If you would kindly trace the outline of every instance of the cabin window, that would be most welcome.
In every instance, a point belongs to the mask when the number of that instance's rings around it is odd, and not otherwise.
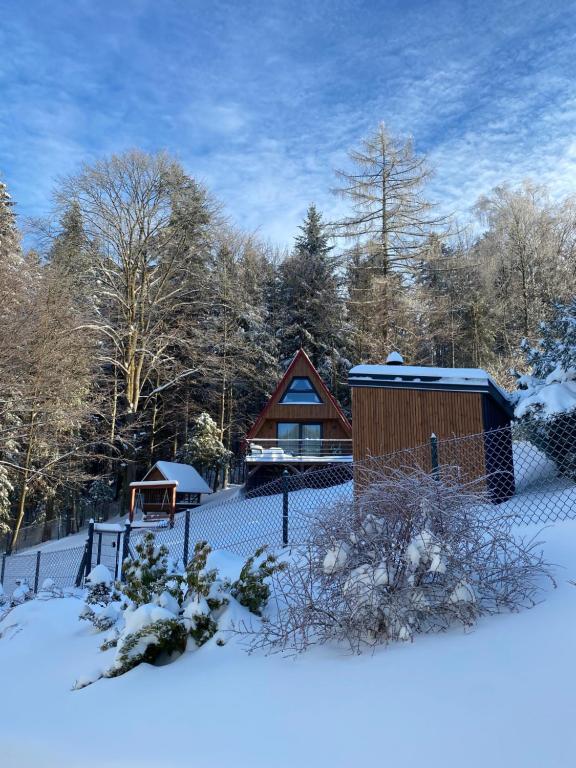
[[[285,452],[294,455],[321,456],[322,425],[317,423],[277,423],[277,443]]]
[[[280,401],[281,404],[321,404],[322,402],[312,383],[308,377],[294,377],[291,382],[289,387]]]

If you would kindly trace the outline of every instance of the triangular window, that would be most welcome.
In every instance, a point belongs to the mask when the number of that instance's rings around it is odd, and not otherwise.
[[[312,383],[308,377],[294,377],[289,387],[280,401],[283,404],[321,404],[322,401]]]

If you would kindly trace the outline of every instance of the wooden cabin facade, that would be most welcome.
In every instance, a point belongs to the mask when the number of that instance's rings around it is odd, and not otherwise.
[[[511,431],[509,427],[512,416],[512,409],[504,391],[482,369],[454,369],[408,366],[396,363],[387,365],[361,365],[351,369],[348,380],[352,389],[353,432],[353,453],[355,462],[419,446],[430,445],[431,435],[438,437],[440,448],[439,463],[461,467],[466,481],[486,477],[489,491],[494,501],[503,501],[514,494],[514,481]],[[460,441],[451,439],[480,434],[477,440]],[[431,469],[432,459],[431,454],[426,468]]]
[[[137,515],[142,514],[145,520],[156,520],[167,519],[172,522],[176,513],[200,505],[202,494],[211,494],[212,490],[196,470],[190,465],[164,461],[158,461],[148,472],[141,481],[130,483],[131,492],[129,518],[131,523]]]
[[[306,471],[319,465],[352,461],[352,435],[351,426],[342,409],[323,381],[305,352],[301,349],[295,356],[246,437],[246,461],[248,468],[248,486],[272,479],[285,469],[293,473]]]

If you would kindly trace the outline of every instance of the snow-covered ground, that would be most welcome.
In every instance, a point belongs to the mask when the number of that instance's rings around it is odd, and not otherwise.
[[[576,645],[576,587],[568,582],[576,577],[576,522],[566,521],[545,530],[547,558],[557,564],[558,590],[548,590],[545,601],[531,611],[483,619],[472,632],[453,631],[445,635],[418,637],[414,643],[390,646],[356,658],[336,649],[315,649],[295,659],[246,653],[235,638],[220,648],[213,641],[166,667],[141,666],[119,678],[102,680],[82,690],[71,691],[74,680],[111,661],[97,649],[102,638],[77,618],[82,602],[77,598],[34,600],[12,610],[0,624],[0,764],[4,768],[121,768],[136,768],[209,765],[215,768],[291,767],[338,768],[380,765],[440,768],[571,768],[576,764],[576,666],[573,662]],[[234,556],[227,556],[230,571],[236,566]]]

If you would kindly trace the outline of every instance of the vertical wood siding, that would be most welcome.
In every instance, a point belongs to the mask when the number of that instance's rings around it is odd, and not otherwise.
[[[369,457],[378,457],[397,451],[421,445],[428,445],[432,432],[441,440],[483,433],[482,394],[450,391],[440,392],[433,391],[366,387],[354,387],[352,391],[353,418],[352,423],[354,461],[361,461]],[[440,464],[453,464],[463,467],[463,479],[471,480],[485,474],[484,445],[483,438],[479,437],[476,441],[468,441],[464,444],[455,443],[441,444],[439,458]],[[418,453],[419,460],[424,459],[425,469],[431,469],[429,452],[425,450]]]

